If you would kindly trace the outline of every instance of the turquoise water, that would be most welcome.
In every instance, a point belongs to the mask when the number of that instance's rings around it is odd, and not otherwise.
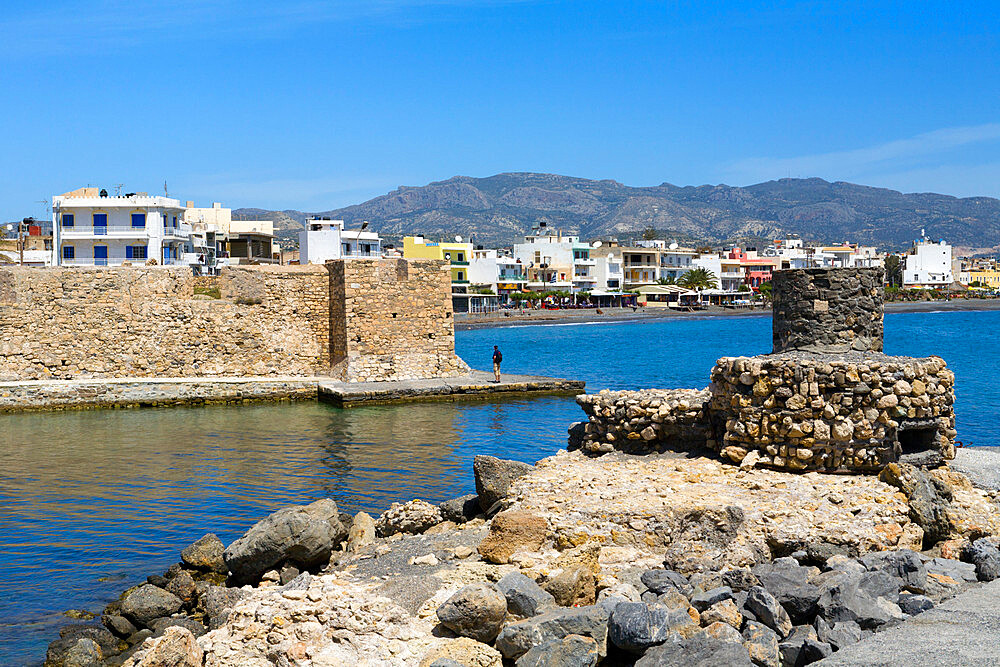
[[[436,502],[474,490],[470,464],[475,454],[485,453],[532,462],[565,446],[566,428],[583,415],[570,397],[479,403],[433,403],[340,410],[312,402],[274,405],[12,415],[0,417],[0,449],[5,457],[0,473],[0,665],[38,664],[60,625],[71,622],[59,614],[70,607],[97,612],[124,588],[174,563],[181,548],[211,530],[228,543],[263,515],[285,505],[331,496],[346,511],[379,513],[391,503],[419,497]],[[705,387],[710,367],[718,356],[766,352],[771,347],[769,317],[719,317],[616,324],[528,326],[459,332],[458,352],[476,368],[488,369],[493,344],[504,351],[504,370],[585,379],[589,388]],[[1000,363],[997,348],[1000,311],[896,314],[886,316],[886,352],[896,354],[941,354],[958,375],[958,438],[974,445],[1000,445],[994,426],[1000,394],[996,384]]]

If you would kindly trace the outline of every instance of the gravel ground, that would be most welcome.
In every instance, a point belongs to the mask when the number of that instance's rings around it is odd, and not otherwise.
[[[995,490],[1000,489],[1000,447],[974,447],[956,449],[956,458],[948,463],[950,467],[968,476],[975,485],[986,489]]]

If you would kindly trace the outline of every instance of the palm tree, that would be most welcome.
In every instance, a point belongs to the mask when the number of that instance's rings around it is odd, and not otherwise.
[[[657,284],[662,285],[677,285],[677,279],[672,275],[668,276],[657,280]]]
[[[718,284],[718,280],[714,273],[704,268],[698,268],[689,270],[682,275],[677,284],[688,289],[695,289],[716,288]]]

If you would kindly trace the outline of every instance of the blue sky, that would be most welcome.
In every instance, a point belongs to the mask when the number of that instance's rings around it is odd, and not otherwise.
[[[370,0],[359,2],[221,0],[8,2],[0,19],[0,221],[45,213],[41,199],[86,184],[159,193],[167,180],[171,195],[205,204],[320,210],[356,203],[402,185],[419,185],[457,175],[485,176],[504,171],[540,171],[617,180],[630,185],[722,183],[744,185],[774,178],[819,176],[913,191],[1000,196],[1000,17],[992,3],[884,2],[614,2],[505,0]]]

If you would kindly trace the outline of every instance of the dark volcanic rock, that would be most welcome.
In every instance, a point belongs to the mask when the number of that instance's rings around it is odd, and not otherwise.
[[[576,635],[570,635],[560,640],[553,640],[532,648],[518,659],[515,663],[516,667],[595,667],[600,659],[596,642],[593,638]]]
[[[635,653],[642,653],[649,647],[665,642],[670,635],[672,625],[671,610],[664,606],[655,604],[624,602],[616,606],[610,617],[608,627],[608,638],[611,643],[620,648]],[[684,614],[690,624],[694,624],[692,619],[685,612],[677,611],[673,614]]]
[[[753,568],[753,573],[760,581],[761,585],[771,593],[788,613],[793,623],[799,624],[810,623],[815,616],[821,589],[811,583],[811,578],[820,573],[816,568],[802,566],[782,558],[780,563],[758,565]]]
[[[821,618],[817,618],[816,627],[818,638],[821,641],[829,644],[836,650],[840,650],[844,648],[860,641],[862,636],[862,632],[860,627],[857,623],[852,621],[840,622],[830,625]]]
[[[130,594],[122,601],[121,608],[122,614],[137,626],[146,626],[150,620],[171,615],[179,611],[183,605],[182,600],[172,593],[152,585],[146,584]]]
[[[515,571],[509,573],[499,580],[496,585],[500,592],[505,596],[507,603],[507,610],[512,614],[524,618],[535,616],[543,609],[555,605],[555,599],[551,594],[544,590],[533,580],[519,572]]]
[[[979,539],[964,548],[961,555],[963,560],[974,565],[978,580],[984,582],[992,581],[1000,577],[1000,550],[990,542],[985,539]]]
[[[108,630],[102,627],[91,625],[70,625],[60,629],[59,638],[50,643],[46,655],[45,664],[59,665],[63,663],[68,652],[82,639],[93,640],[100,648],[101,652],[104,657],[116,656],[119,652],[119,642]]]
[[[208,631],[203,624],[192,618],[180,616],[154,619],[149,624],[149,629],[153,631],[153,636],[158,637],[162,636],[167,628],[172,627],[182,627],[188,630],[196,637],[204,634]]]
[[[479,505],[484,512],[489,512],[499,502],[507,497],[512,482],[532,470],[532,466],[522,462],[500,459],[495,457],[483,455],[478,455],[474,458],[473,469]]]
[[[871,553],[858,560],[869,571],[882,571],[894,577],[901,579],[904,585],[913,592],[922,592],[927,586],[927,572],[919,554],[911,550],[905,549],[900,550]]]
[[[779,638],[776,632],[762,623],[755,621],[746,621],[742,635],[744,645],[747,649],[754,664],[769,667],[776,667],[780,662]]]
[[[691,599],[691,605],[696,608],[699,612],[704,611],[714,605],[727,599],[733,599],[733,591],[727,586],[722,586],[705,592],[694,595]]]
[[[474,583],[459,590],[437,609],[437,616],[443,625],[457,634],[488,644],[495,640],[505,620],[507,611],[507,601],[503,594],[492,585],[484,583]]]
[[[593,638],[597,644],[598,654],[603,658],[607,653],[608,613],[598,605],[568,609],[560,609],[544,613],[534,617],[505,626],[496,640],[496,648],[507,658],[518,658],[532,648],[555,639],[561,639],[574,634]]]
[[[190,568],[202,571],[210,571],[223,574],[228,572],[224,558],[224,546],[220,539],[213,533],[209,533],[181,551],[181,561]]]
[[[249,593],[237,588],[229,588],[221,586],[212,586],[205,595],[203,601],[206,618],[209,622],[209,629],[213,630],[222,626],[228,618],[230,610]]]
[[[752,667],[752,663],[747,649],[742,644],[718,639],[703,633],[699,633],[687,639],[672,640],[650,649],[635,663],[635,667]]]
[[[913,616],[929,610],[935,606],[933,601],[925,596],[921,595],[906,593],[900,594],[897,602],[903,612],[908,615]]]
[[[241,583],[257,583],[265,572],[287,561],[303,569],[317,571],[329,562],[331,551],[348,535],[339,519],[339,512],[333,500],[323,499],[306,506],[298,506],[282,509],[270,515],[250,528],[242,537],[227,547],[224,553],[225,562],[234,579]]]
[[[464,523],[481,513],[477,494],[470,494],[465,496],[460,497],[446,501],[440,504],[439,507],[443,520],[458,523]]]
[[[124,639],[136,632],[137,628],[132,623],[122,616],[114,614],[105,614],[101,620],[103,625],[110,631],[117,636]]]
[[[196,601],[196,587],[194,579],[186,571],[181,571],[167,583],[165,590],[181,599],[185,607],[191,608]]]
[[[792,628],[792,623],[786,611],[770,593],[764,587],[754,587],[749,590],[745,606],[747,610],[758,620],[777,632],[780,637],[786,637]]]
[[[93,640],[86,638],[81,638],[68,650],[64,658],[63,667],[99,667],[103,656],[102,652],[98,644]]]
[[[643,572],[640,576],[640,580],[645,587],[657,595],[662,594],[672,589],[677,591],[686,596],[690,595],[691,591],[691,587],[687,579],[681,574],[671,570],[663,569],[656,569]]]

